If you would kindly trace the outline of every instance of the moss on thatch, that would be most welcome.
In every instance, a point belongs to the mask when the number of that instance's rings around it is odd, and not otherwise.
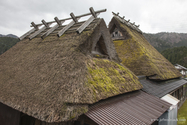
[[[123,66],[120,65],[115,62],[107,60],[108,59],[92,59],[87,62],[88,72],[89,70],[88,79],[88,85],[90,89],[91,87],[94,94],[93,95],[95,100],[99,100],[103,99],[100,97],[108,97],[132,91],[141,89],[142,87],[141,83],[140,85],[137,78],[133,73]]]
[[[103,19],[98,19],[90,26],[90,30],[84,31],[80,35],[75,32],[67,33],[60,37],[52,34],[45,38],[44,40],[38,37],[31,40],[27,39],[27,38],[21,41],[5,53],[1,55],[0,60],[0,101],[5,104],[24,113],[46,122],[58,122],[76,119],[80,115],[84,113],[88,110],[88,104],[91,104],[103,99],[119,94],[141,89],[142,86],[135,75],[125,67],[109,59],[97,58],[93,58],[91,53],[93,46],[102,34],[107,49],[107,53],[110,59],[117,59],[115,49],[111,39],[110,36]]]
[[[122,63],[126,66],[137,75],[144,75],[149,76],[150,79],[165,80],[180,77],[181,75],[170,62],[163,57],[154,47],[150,45],[143,35],[124,24],[119,21],[115,16],[110,23],[109,26],[110,31],[114,26],[115,26],[121,31],[125,39],[123,40],[115,40],[113,41],[117,52],[119,57],[122,61]]]

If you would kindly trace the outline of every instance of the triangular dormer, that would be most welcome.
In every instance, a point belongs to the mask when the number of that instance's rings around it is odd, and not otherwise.
[[[112,40],[120,40],[125,39],[122,33],[118,27],[114,24],[113,25],[109,30],[110,30],[110,33]]]
[[[92,53],[94,57],[99,57],[108,58],[109,54],[108,54],[106,46],[104,40],[103,36],[101,35],[99,39],[96,44],[95,44],[93,48]]]

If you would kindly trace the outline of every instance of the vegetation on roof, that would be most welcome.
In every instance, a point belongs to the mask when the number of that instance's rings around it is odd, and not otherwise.
[[[100,28],[107,28],[103,19],[98,19],[90,26],[90,30],[84,31],[80,34],[74,32],[66,33],[61,37],[51,34],[44,39],[37,37],[31,40],[27,38],[19,42],[5,53],[1,55],[0,62],[0,101],[5,104],[24,113],[46,122],[61,122],[75,119],[88,110],[88,104],[92,104],[98,101],[115,95],[137,90],[142,88],[142,86],[135,75],[125,67],[111,60],[99,58],[93,58],[91,52],[94,40],[96,41],[101,33]],[[107,45],[109,50],[107,50],[109,57],[113,58],[116,53],[112,41],[109,40]],[[106,33],[102,30],[103,37],[110,35],[108,29]]]
[[[114,25],[116,25],[122,32],[126,39],[122,40],[115,40],[113,41],[117,52],[119,57],[122,61],[122,64],[126,66],[137,75],[141,75],[152,76],[148,78],[154,79],[163,80],[175,78],[180,77],[181,75],[170,62],[163,57],[154,47],[150,45],[143,35],[123,24],[116,18],[114,17],[110,23],[110,28]]]
[[[91,59],[87,64],[88,69],[89,73],[88,78],[88,84],[89,88],[92,88],[94,97],[97,100],[101,100],[101,97],[109,97],[113,95],[116,95],[132,91],[141,89],[142,87],[142,85],[138,82],[138,78],[129,70],[125,67],[113,61],[110,61],[106,59]]]

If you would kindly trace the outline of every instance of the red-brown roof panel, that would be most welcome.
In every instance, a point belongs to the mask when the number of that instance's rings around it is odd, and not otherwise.
[[[171,105],[168,103],[154,96],[148,94],[142,91],[135,91],[137,92],[133,92],[114,97],[106,100],[101,101],[91,106],[89,110],[86,114],[88,117],[98,124],[103,124],[101,125],[108,124],[142,124],[140,125],[147,124],[151,124],[155,121],[153,120],[159,118],[164,112],[168,110],[168,109]]]

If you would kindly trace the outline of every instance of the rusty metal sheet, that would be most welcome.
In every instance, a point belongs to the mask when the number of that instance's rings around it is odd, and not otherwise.
[[[155,121],[152,120],[159,118],[164,112],[168,110],[171,105],[171,104],[168,103],[156,97],[139,90],[140,91],[137,91],[121,95],[106,99],[95,104],[90,106],[89,110],[85,115],[87,116],[95,122],[100,125],[117,124],[140,124],[142,125],[147,124],[151,124]]]

